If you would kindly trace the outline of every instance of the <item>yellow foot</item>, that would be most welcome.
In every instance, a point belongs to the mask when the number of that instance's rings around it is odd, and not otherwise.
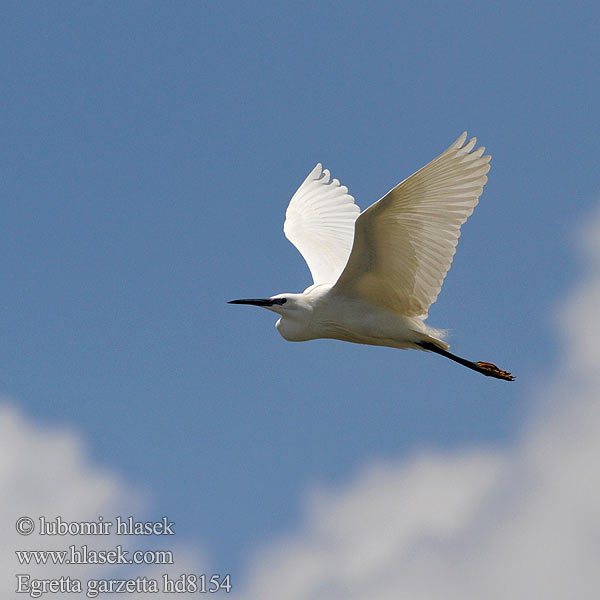
[[[514,381],[515,377],[510,373],[499,368],[492,363],[486,362],[477,362],[476,364],[479,369],[479,372],[485,375],[509,381]]]

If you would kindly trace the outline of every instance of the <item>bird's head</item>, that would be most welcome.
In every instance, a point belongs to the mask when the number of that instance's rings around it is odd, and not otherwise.
[[[290,341],[299,341],[311,339],[309,331],[312,318],[313,306],[309,297],[305,294],[284,293],[263,299],[247,299],[233,300],[228,303],[233,304],[246,304],[263,307],[281,316],[276,323],[276,327],[280,334],[286,339]]]
[[[229,301],[228,304],[241,304],[252,305],[266,308],[283,316],[288,316],[301,309],[301,303],[299,299],[301,294],[285,293],[262,299],[242,299]]]

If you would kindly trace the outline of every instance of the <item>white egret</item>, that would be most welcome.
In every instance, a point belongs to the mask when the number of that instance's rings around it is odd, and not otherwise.
[[[314,283],[302,293],[282,293],[267,298],[232,300],[230,304],[249,304],[263,307],[280,315],[275,327],[286,340],[295,341],[329,338],[363,344],[430,351],[446,357],[487,376],[512,381],[515,377],[489,362],[472,362],[450,353],[443,332],[425,324],[429,308],[436,300],[455,253],[461,226],[472,213],[485,186],[491,155],[483,156],[484,146],[475,150],[475,137],[465,144],[467,134],[463,133],[445,152],[395,187],[362,213],[345,187],[318,163],[293,196],[287,209],[284,230],[286,236],[307,261]]]

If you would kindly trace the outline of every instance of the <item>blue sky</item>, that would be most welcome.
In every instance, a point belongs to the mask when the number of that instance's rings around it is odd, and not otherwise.
[[[84,437],[92,460],[115,471],[153,500],[147,516],[167,515],[178,524],[178,540],[204,547],[214,568],[245,577],[250,550],[297,528],[307,490],[344,484],[368,462],[409,457],[427,447],[444,452],[478,443],[511,446],[529,417],[528,394],[558,362],[556,334],[551,326],[557,304],[579,275],[573,233],[597,203],[598,12],[593,3],[300,3],[61,3],[55,4],[5,4],[1,21],[3,212],[1,240],[0,391],[39,425],[66,427]],[[319,160],[348,187],[362,209],[443,150],[466,129],[493,155],[490,178],[475,214],[465,227],[454,263],[428,323],[452,330],[451,345],[459,355],[494,362],[518,375],[511,385],[481,377],[437,356],[323,341],[290,345],[278,336],[271,313],[226,305],[228,299],[303,290],[311,282],[307,267],[281,232],[286,205],[298,185]]]

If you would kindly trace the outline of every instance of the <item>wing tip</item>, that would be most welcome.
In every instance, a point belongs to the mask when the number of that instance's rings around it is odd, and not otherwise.
[[[451,149],[459,150],[466,155],[479,159],[483,163],[489,163],[492,158],[491,154],[482,155],[486,150],[485,146],[482,146],[475,148],[477,141],[477,137],[473,137],[467,142],[466,142],[468,134],[465,130],[450,148]]]
[[[453,145],[453,147],[459,148],[463,146],[465,141],[467,137],[467,131],[464,131],[456,140]]]
[[[324,169],[322,163],[318,162],[308,176],[307,180],[323,181],[325,183],[329,183],[330,177],[330,172],[328,169]]]

